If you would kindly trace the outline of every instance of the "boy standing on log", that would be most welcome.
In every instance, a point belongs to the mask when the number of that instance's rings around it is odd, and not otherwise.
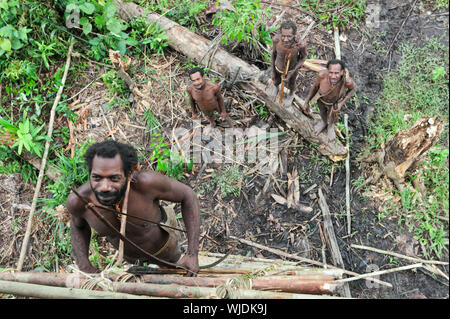
[[[297,27],[290,19],[281,24],[281,34],[274,37],[273,41],[272,58],[272,80],[274,85],[273,96],[277,96],[279,90],[279,86],[283,83],[282,88],[286,83],[290,93],[284,103],[289,106],[292,103],[295,91],[298,71],[305,61],[307,53],[305,44],[296,39],[296,35]],[[282,101],[282,97],[280,97],[280,104]],[[280,96],[284,93],[282,90]]]
[[[127,221],[125,237],[139,247],[134,246],[129,242],[124,242],[124,259],[130,262],[147,261],[168,267],[172,266],[153,258],[181,266],[188,270],[188,276],[196,275],[199,269],[198,260],[200,218],[197,197],[191,188],[175,180],[153,171],[146,172],[134,170],[138,163],[138,159],[135,149],[129,145],[110,140],[91,145],[84,156],[89,170],[89,181],[70,194],[66,203],[66,207],[71,217],[70,227],[73,250],[77,264],[81,271],[89,273],[98,272],[96,268],[92,266],[89,260],[89,245],[91,237],[91,228],[95,230],[100,236],[105,237],[117,250],[120,240],[117,231],[120,227],[120,216],[124,203],[127,202]],[[178,241],[180,235],[172,228],[177,226],[176,217],[173,209],[165,209],[160,206],[160,200],[181,203],[182,216],[187,230],[188,246],[186,254],[182,257]],[[108,221],[116,231],[107,225]]]
[[[204,70],[198,66],[189,71],[189,76],[191,81],[191,85],[187,89],[190,100],[190,104],[194,120],[198,120],[196,106],[206,115],[212,127],[216,127],[214,111],[220,112],[222,121],[226,120],[229,126],[234,127],[227,113],[224,104],[224,100],[219,85],[204,78]]]
[[[316,80],[309,93],[304,105],[305,113],[311,113],[310,104],[311,99],[317,99],[317,103],[319,108],[322,121],[317,124],[314,128],[315,133],[318,134],[327,128],[327,135],[329,142],[333,142],[335,139],[334,123],[338,122],[338,115],[346,101],[353,95],[356,89],[356,83],[347,74],[345,63],[340,60],[335,59],[329,61],[327,64],[327,69],[319,72]]]

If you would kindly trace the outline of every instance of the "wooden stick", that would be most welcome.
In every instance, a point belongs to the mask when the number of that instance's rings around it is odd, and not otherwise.
[[[348,114],[344,114],[344,122],[346,135],[346,139],[347,155],[345,162],[346,170],[346,197],[347,219],[347,225],[348,235],[352,234],[351,233],[351,222],[350,201],[350,184],[349,186],[350,180],[350,156],[349,139],[348,118]]]
[[[335,49],[335,53],[336,59],[342,60],[341,59],[340,41],[339,39],[339,31],[338,27],[335,27],[334,29],[334,33]]]
[[[325,266],[322,262],[317,261],[306,258],[292,254],[287,253],[277,249],[272,248],[256,243],[243,239],[238,238],[234,236],[230,236],[231,239],[235,239],[244,244],[260,249],[265,250],[274,254],[284,257],[319,266]],[[341,270],[345,273],[349,275],[355,276],[359,276],[360,274],[340,268],[332,265],[328,265],[328,268],[337,269]],[[382,281],[376,278],[369,278],[374,281],[381,284],[391,288],[393,287],[392,284]]]
[[[418,258],[407,256],[393,252],[379,249],[366,246],[351,244],[350,247],[360,249],[367,250],[383,254],[389,255],[400,258],[416,262],[427,264],[450,265],[449,264],[448,262],[426,260]]]
[[[325,229],[331,251],[335,265],[336,265],[344,269],[344,264],[336,238],[333,225],[331,218],[329,209],[322,191],[320,187],[318,191],[319,197],[319,205],[322,211],[324,219],[324,229]],[[351,296],[350,290],[348,284],[345,284],[343,288],[344,288],[344,296],[350,298]]]
[[[133,172],[132,170],[128,177],[127,186],[126,191],[124,196],[124,200],[121,219],[120,233],[124,236],[125,236],[126,226],[127,215],[128,201],[130,188],[130,184],[132,177]],[[119,244],[119,248],[118,259],[116,265],[118,265],[122,264],[123,260],[124,252],[124,241],[120,238]]]
[[[382,271],[378,271],[369,273],[363,274],[362,275],[349,278],[341,279],[335,281],[335,282],[344,283],[352,281],[366,278],[372,276],[378,276],[384,274],[392,273],[394,272],[401,271],[421,267],[424,265],[421,263],[417,263],[419,264],[416,264],[390,269]]]
[[[31,234],[31,230],[33,223],[33,218],[37,203],[44,174],[50,145],[52,138],[53,131],[53,127],[55,116],[56,108],[60,100],[63,91],[70,65],[71,59],[71,55],[74,43],[73,37],[72,37],[68,51],[63,77],[61,81],[61,85],[58,90],[57,95],[52,107],[50,114],[49,126],[47,134],[47,138],[43,155],[40,167],[39,173],[33,198],[31,209],[28,220],[26,231],[22,245],[18,263],[17,270],[21,271],[22,270],[26,252],[27,252],[28,248],[29,239]]]

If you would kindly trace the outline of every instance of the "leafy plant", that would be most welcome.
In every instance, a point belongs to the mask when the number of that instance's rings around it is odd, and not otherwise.
[[[366,0],[330,0],[326,1],[314,0],[304,0],[300,2],[302,7],[305,11],[312,12],[317,20],[319,20],[319,24],[323,26],[328,30],[331,28],[338,27],[344,30],[348,29],[354,23],[360,20],[364,17],[366,5]]]
[[[192,160],[187,163],[184,162],[181,155],[170,150],[168,144],[164,142],[164,138],[160,135],[162,134],[158,132],[153,134],[151,144],[150,142],[151,154],[150,159],[156,166],[155,170],[166,174],[170,177],[180,180],[182,178],[184,170],[191,170],[193,166]]]
[[[211,174],[215,182],[220,189],[223,197],[230,195],[239,196],[243,183],[244,176],[239,166],[226,165],[224,169],[217,173],[215,171]]]
[[[17,127],[11,124],[7,121],[0,117],[0,125],[2,125],[6,131],[12,134],[16,137],[15,140],[16,141],[12,146],[13,148],[17,148],[19,156],[21,154],[24,147],[28,151],[41,157],[41,152],[43,148],[42,142],[47,139],[45,135],[39,134],[44,126],[44,124],[36,128],[32,123],[29,118],[27,118],[25,112],[22,120]]]
[[[224,45],[231,41],[244,42],[254,44],[258,41],[264,44],[272,45],[272,41],[270,35],[277,28],[267,29],[263,21],[263,16],[270,17],[270,8],[265,10],[261,8],[260,0],[238,0],[233,3],[233,5],[237,12],[226,10],[218,12],[215,16],[212,23],[224,31],[224,35],[221,40]]]

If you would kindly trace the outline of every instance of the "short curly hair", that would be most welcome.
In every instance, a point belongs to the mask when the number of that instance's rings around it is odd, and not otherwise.
[[[107,140],[102,142],[96,143],[90,146],[87,150],[84,156],[90,174],[92,170],[92,166],[93,158],[97,156],[105,158],[114,158],[118,154],[120,155],[123,165],[123,169],[126,177],[128,177],[129,172],[138,164],[138,159],[136,150],[132,146],[112,140]]]
[[[297,27],[295,23],[291,20],[285,20],[281,25],[280,30],[283,29],[292,29],[294,35],[297,31]]]
[[[195,67],[191,69],[190,70],[188,74],[189,76],[195,73],[199,72],[202,77],[204,76],[204,69],[200,67]]]

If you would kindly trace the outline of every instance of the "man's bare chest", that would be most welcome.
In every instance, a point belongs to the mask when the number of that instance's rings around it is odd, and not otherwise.
[[[161,218],[161,213],[157,204],[130,194],[128,202],[126,232],[127,237],[132,238],[138,238],[149,235],[152,232],[159,229],[154,223],[160,222]],[[99,207],[95,207],[96,211],[104,218],[97,217],[92,211],[88,209],[85,214],[85,218],[91,228],[95,230],[100,236],[116,237],[117,235],[115,231],[110,227],[120,231],[121,213],[124,213],[123,208],[123,201],[122,204],[116,207],[109,207],[105,208]]]
[[[216,103],[217,105],[217,100],[214,92],[210,89],[207,88],[203,90],[192,90],[192,94],[193,98],[197,103],[202,105],[207,104]]]

